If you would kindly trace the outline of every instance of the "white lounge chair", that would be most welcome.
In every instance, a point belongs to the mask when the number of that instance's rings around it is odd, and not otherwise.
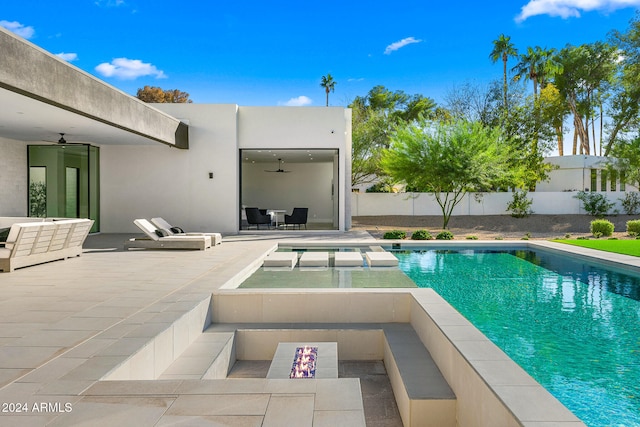
[[[222,237],[220,233],[210,232],[212,233],[200,232],[186,232],[178,227],[174,227],[161,217],[151,218],[151,223],[159,229],[167,231],[169,235],[176,235],[199,236],[211,236],[211,242],[214,246],[220,244],[222,241]]]
[[[162,231],[158,230],[152,223],[145,219],[136,219],[134,222],[138,228],[146,234],[147,238],[133,238],[125,242],[124,249],[138,248],[159,249],[193,249],[204,250],[211,247],[211,236],[205,236],[169,235],[164,236]]]

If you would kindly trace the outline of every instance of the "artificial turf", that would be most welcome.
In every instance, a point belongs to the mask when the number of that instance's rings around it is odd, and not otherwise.
[[[590,239],[588,240],[554,240],[554,241],[567,244],[600,250],[610,252],[640,257],[640,240],[612,240]]]

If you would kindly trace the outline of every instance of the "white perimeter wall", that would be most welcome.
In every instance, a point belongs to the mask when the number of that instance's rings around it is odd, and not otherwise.
[[[163,217],[173,225],[179,226],[189,231],[213,231],[230,233],[238,231],[238,192],[237,188],[238,160],[236,121],[237,105],[175,104],[155,104],[156,107],[180,119],[189,120],[190,149],[182,150],[162,145],[152,146],[131,146],[101,145],[101,232],[138,232],[132,220],[139,218]],[[208,172],[214,172],[214,179],[209,179]]]
[[[27,148],[28,142],[0,138],[0,216],[19,217],[27,216],[28,212],[28,179]]]
[[[352,193],[352,216],[401,215],[442,215],[442,212],[433,195],[429,193]],[[512,200],[512,193],[473,193],[466,195],[454,209],[453,215],[510,215],[506,205]],[[532,209],[535,214],[583,214],[587,213],[581,208],[581,202],[574,197],[578,192],[530,192],[527,197],[533,201]],[[624,198],[625,192],[607,192],[603,194],[612,202],[616,203],[615,209],[624,212],[618,199]],[[476,194],[480,196],[476,201]]]

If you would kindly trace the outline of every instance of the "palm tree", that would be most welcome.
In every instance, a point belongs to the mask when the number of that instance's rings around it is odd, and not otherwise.
[[[562,70],[562,65],[558,62],[555,49],[546,49],[536,46],[535,48],[527,47],[527,54],[521,54],[519,63],[511,70],[515,72],[514,81],[523,77],[532,81],[533,87],[534,100],[538,99],[538,85],[544,88],[552,76],[556,74]]]
[[[326,76],[322,76],[320,86],[324,88],[325,89],[326,97],[326,105],[328,108],[329,102],[329,92],[334,92],[336,83],[330,73],[329,72]]]
[[[517,50],[514,45],[510,41],[510,36],[506,36],[502,34],[497,38],[499,39],[493,41],[494,47],[490,55],[490,58],[494,64],[501,59],[503,62],[503,100],[505,111],[507,111],[507,62],[509,57],[517,57]]]

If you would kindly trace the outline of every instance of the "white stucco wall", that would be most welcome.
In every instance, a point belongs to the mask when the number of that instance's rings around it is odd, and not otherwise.
[[[345,217],[345,208],[351,201],[345,202],[350,193],[345,191],[347,167],[346,162],[350,160],[350,111],[342,108],[239,107],[235,105],[185,104],[153,104],[159,109],[189,124],[189,150],[181,150],[159,145],[153,146],[101,145],[101,232],[137,232],[133,219],[161,216],[171,223],[191,231],[215,231],[234,234],[239,228],[239,149],[275,149],[339,149],[339,185],[342,190],[339,200],[339,230],[351,223]],[[333,218],[331,192],[332,163],[326,163],[328,167],[287,163],[287,169],[301,168],[295,176],[296,181],[287,193],[280,193],[283,200],[274,200],[272,190],[270,200],[261,200],[261,188],[250,189],[251,193],[245,199],[261,207],[292,210],[295,206],[310,207],[309,221],[325,222]],[[321,179],[328,181],[326,191],[310,198],[303,188]],[[214,179],[208,179],[209,171],[213,173]],[[263,173],[263,164],[256,167]],[[331,203],[324,203],[323,197],[329,199]]]
[[[27,142],[6,139],[0,137],[0,216],[19,217],[27,216],[28,212],[28,177],[27,154]]]
[[[158,108],[178,118],[189,121],[190,147],[187,151],[164,146],[119,146],[113,145],[101,147],[101,189],[102,223],[101,232],[136,232],[137,228],[132,221],[136,218],[150,218],[160,216],[173,224],[190,231],[213,231],[229,233],[238,231],[238,194],[237,187],[238,163],[236,105],[178,104],[156,104]],[[209,179],[209,171],[214,173],[213,179]]]
[[[338,200],[338,229],[343,230],[350,228],[351,201],[349,196],[351,191],[350,179],[351,173],[351,110],[338,107],[239,107],[238,149],[261,149],[265,148],[288,149],[339,149],[338,170],[338,182],[334,183]],[[314,218],[310,210],[310,221]]]

